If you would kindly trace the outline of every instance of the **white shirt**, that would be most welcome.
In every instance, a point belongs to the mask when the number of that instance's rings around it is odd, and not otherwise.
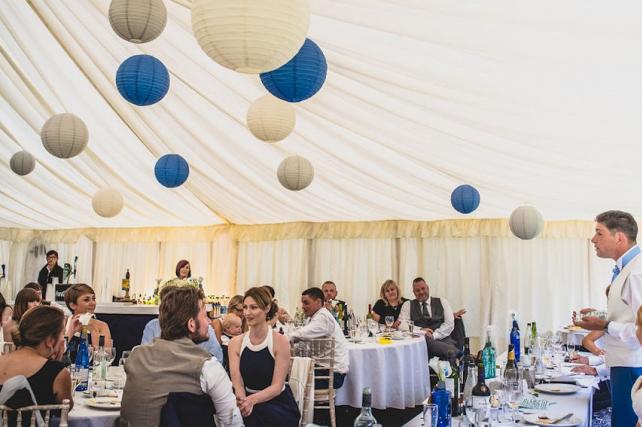
[[[234,427],[243,426],[242,417],[236,403],[236,398],[233,392],[232,384],[227,374],[222,366],[214,356],[204,363],[202,369],[200,377],[200,385],[203,392],[209,395],[215,407],[217,416],[227,417],[226,415],[232,413],[232,422],[224,424]]]
[[[454,329],[454,315],[451,307],[445,298],[440,298],[444,313],[444,321],[440,327],[433,332],[433,339],[439,340],[448,337]],[[407,300],[401,308],[398,320],[402,322],[411,320],[410,313],[410,306],[411,300]],[[431,296],[426,301],[428,313],[429,316],[432,316],[431,309]],[[420,301],[420,307],[422,304]]]
[[[338,373],[347,373],[349,369],[349,358],[347,345],[347,341],[339,325],[331,313],[325,307],[321,307],[309,320],[307,324],[303,327],[287,334],[290,340],[295,342],[301,339],[331,337],[335,337],[335,371]]]

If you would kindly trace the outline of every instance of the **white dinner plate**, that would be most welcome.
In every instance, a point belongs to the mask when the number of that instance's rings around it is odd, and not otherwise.
[[[556,383],[542,383],[544,384],[539,384],[534,387],[534,389],[540,392],[554,394],[572,394],[578,391],[581,387],[572,384]]]
[[[85,400],[86,405],[94,408],[105,409],[121,409],[121,402],[118,398],[108,397],[97,397],[95,398],[90,398]]]
[[[539,418],[542,414],[524,414],[523,416],[524,420],[531,424],[539,426],[550,426],[548,425],[559,427],[574,427],[580,425],[583,421],[579,418],[573,415],[571,418],[555,424],[551,424],[551,420],[552,421],[566,414],[560,414],[555,416],[549,415],[549,419],[543,419]]]

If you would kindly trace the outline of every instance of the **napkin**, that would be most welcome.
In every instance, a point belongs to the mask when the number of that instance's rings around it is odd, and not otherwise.
[[[79,320],[82,326],[87,326],[92,317],[95,317],[94,314],[90,313],[84,313],[79,316]]]

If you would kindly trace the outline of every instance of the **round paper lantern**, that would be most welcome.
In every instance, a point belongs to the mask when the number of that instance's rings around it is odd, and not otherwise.
[[[459,185],[451,194],[451,203],[454,209],[463,214],[468,214],[476,210],[480,203],[480,195],[477,189],[469,185]]]
[[[159,183],[168,188],[174,188],[183,184],[187,179],[189,175],[189,166],[186,160],[178,154],[168,154],[161,157],[157,162],[155,166],[155,176]]]
[[[12,156],[10,160],[10,167],[12,171],[18,175],[22,176],[26,175],[30,173],[34,170],[36,164],[33,155],[26,151],[19,151]]]
[[[119,66],[116,76],[116,84],[119,91],[124,98],[131,103],[141,106],[151,105],[159,101],[167,94],[169,87],[169,74],[166,67],[159,60],[152,56],[148,55],[136,55],[127,59]]]
[[[57,157],[65,159],[73,157],[81,153],[88,143],[88,129],[82,120],[76,116],[70,113],[61,113],[53,116],[46,121],[41,130],[41,138],[44,148],[51,154]]]
[[[264,86],[270,93],[279,98],[289,102],[299,102],[311,97],[320,90],[326,78],[327,70],[327,65],[325,57],[318,45],[309,39],[306,39],[304,44],[296,55],[291,60],[281,67],[273,71],[267,72],[260,75],[261,80]]]
[[[246,119],[248,128],[256,138],[268,142],[275,142],[283,140],[293,131],[296,120],[296,115],[293,107],[289,104],[273,97],[270,95],[265,95],[254,102],[248,110]]]
[[[276,69],[291,59],[303,45],[309,27],[310,13],[308,0],[193,0],[192,5],[192,29],[199,44],[206,54],[222,66],[243,73],[256,74]]]
[[[118,36],[132,43],[143,43],[148,42],[158,37],[165,27],[167,19],[167,10],[162,0],[148,0],[144,1],[136,0],[112,0],[109,9],[109,21],[112,28]]]
[[[535,207],[529,206],[520,206],[511,213],[509,223],[510,228],[513,234],[520,239],[527,240],[533,239],[539,235],[543,228],[543,218],[540,212]]]
[[[123,198],[118,190],[111,188],[105,188],[96,192],[92,199],[92,207],[97,214],[103,217],[109,218],[117,215],[123,210]]]
[[[314,175],[314,170],[312,164],[306,159],[297,155],[288,157],[282,161],[278,167],[277,174],[278,179],[282,186],[293,191],[299,191],[309,186],[313,179]]]

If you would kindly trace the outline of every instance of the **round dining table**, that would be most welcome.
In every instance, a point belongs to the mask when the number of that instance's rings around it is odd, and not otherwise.
[[[68,423],[70,427],[113,427],[120,414],[120,410],[116,409],[99,409],[88,406],[86,402],[87,398],[81,396],[80,393],[75,393],[74,400],[74,407],[70,412],[68,418]]]
[[[427,349],[425,337],[406,338],[399,340],[393,340],[388,344],[382,344],[370,338],[361,343],[348,342],[348,346],[350,363],[349,370],[342,387],[336,391],[336,405],[347,405],[358,408],[362,406],[362,392],[365,387],[370,387],[372,395],[372,407],[379,409],[394,408],[401,409],[420,405],[430,393],[430,384]]]

